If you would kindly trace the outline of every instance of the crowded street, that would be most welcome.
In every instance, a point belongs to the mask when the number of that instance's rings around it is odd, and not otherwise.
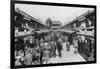
[[[22,66],[33,65],[50,64],[65,63],[82,62],[91,62],[95,60],[94,55],[95,57],[94,51],[95,53],[95,34],[94,36],[95,30],[94,26],[95,22],[95,12],[92,8],[92,10],[87,9],[85,13],[84,11],[84,14],[80,14],[79,16],[67,23],[66,24],[67,20],[65,23],[62,21],[57,17],[56,19],[52,18],[46,17],[45,22],[42,21],[42,18],[37,18],[31,15],[30,15],[24,11],[17,7],[15,10],[15,14],[14,23],[15,23],[14,30],[15,31],[14,34],[15,35],[14,42],[14,50],[15,48],[14,54],[15,66]],[[59,19],[57,20],[56,20],[57,18]]]

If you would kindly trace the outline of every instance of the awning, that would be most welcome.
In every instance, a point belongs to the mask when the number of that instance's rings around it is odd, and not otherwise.
[[[85,31],[87,32],[81,31],[83,32],[77,32],[76,34],[85,36],[94,37],[94,33],[91,31]]]

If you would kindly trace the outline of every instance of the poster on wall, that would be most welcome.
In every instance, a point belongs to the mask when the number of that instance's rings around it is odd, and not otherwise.
[[[87,5],[75,4],[57,3],[44,2],[24,1],[11,0],[11,64],[11,68],[24,68],[50,66],[70,65],[81,64],[87,64],[96,63],[96,6],[94,5]]]

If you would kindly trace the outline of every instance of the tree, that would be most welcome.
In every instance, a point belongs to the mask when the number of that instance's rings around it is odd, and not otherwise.
[[[52,25],[52,21],[51,18],[47,18],[46,20],[46,24],[47,26],[51,26]]]

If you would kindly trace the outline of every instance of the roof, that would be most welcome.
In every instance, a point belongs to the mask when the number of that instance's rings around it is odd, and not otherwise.
[[[59,21],[52,21],[52,25],[60,25],[63,24]]]
[[[38,31],[36,31],[34,32],[41,33],[50,32],[50,30],[42,30]]]
[[[24,16],[26,17],[24,19],[32,20],[31,19],[39,23],[40,24],[41,24],[46,27],[49,27],[44,24],[39,20],[31,16],[25,12],[21,10],[18,8],[14,11],[17,12],[23,15]]]
[[[91,27],[83,28],[79,28],[81,27],[74,29],[77,30],[88,29],[94,29],[94,26],[89,26]]]
[[[88,31],[84,32],[85,31],[81,32],[77,32],[76,34],[87,36],[94,37],[94,33],[92,31]]]
[[[90,14],[96,12],[94,10],[92,11],[88,11],[74,19],[67,24],[61,27],[64,27],[74,23],[77,21],[80,21],[86,18],[84,17],[87,16]]]

